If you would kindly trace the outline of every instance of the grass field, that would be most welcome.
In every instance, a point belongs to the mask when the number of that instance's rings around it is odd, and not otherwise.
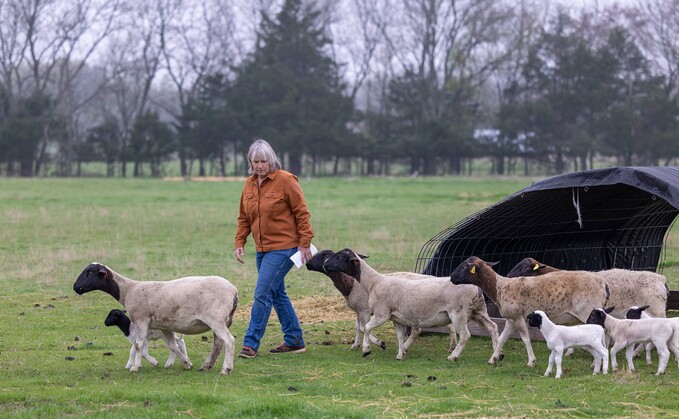
[[[655,377],[655,368],[636,361],[637,372],[592,377],[589,368],[591,357],[580,353],[564,361],[564,377],[560,380],[542,377],[549,353],[543,342],[533,343],[538,360],[536,368],[526,367],[527,357],[521,340],[510,340],[504,349],[505,357],[496,367],[485,364],[492,352],[489,338],[473,337],[457,363],[446,361],[448,336],[437,334],[424,335],[416,342],[405,361],[397,361],[394,329],[385,325],[374,332],[389,345],[363,358],[359,350],[348,350],[353,338],[353,318],[329,279],[302,268],[287,275],[288,291],[301,319],[308,350],[304,355],[268,355],[267,350],[283,341],[277,321],[272,318],[257,359],[235,359],[233,375],[221,377],[218,369],[206,372],[183,370],[178,362],[169,370],[143,363],[142,371],[133,375],[124,369],[130,346],[120,332],[102,324],[109,309],[121,307],[108,295],[97,291],[78,297],[72,290],[73,281],[89,262],[98,261],[131,278],[142,280],[170,279],[190,274],[220,274],[238,286],[241,303],[232,330],[239,346],[246,328],[255,281],[254,248],[248,242],[245,265],[238,264],[232,256],[233,237],[242,182],[204,182],[148,180],[68,179],[0,179],[0,399],[0,417],[77,416],[121,417],[443,417],[498,416],[545,417],[587,416],[638,417],[675,416],[679,408],[679,370],[673,361],[664,376]],[[436,232],[530,184],[533,179],[457,178],[358,179],[301,179],[312,215],[316,247],[338,250],[347,246],[370,256],[370,265],[381,271],[413,270],[419,249]],[[197,368],[210,350],[212,335],[186,336],[189,356]],[[677,238],[674,231],[668,239],[667,274],[673,289],[679,289]],[[151,343],[150,352],[163,364],[168,353],[161,343]]]

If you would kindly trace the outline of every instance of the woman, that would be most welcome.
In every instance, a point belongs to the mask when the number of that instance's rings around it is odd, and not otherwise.
[[[284,278],[293,265],[290,257],[299,250],[303,264],[312,258],[310,247],[313,234],[306,202],[296,176],[281,169],[276,153],[264,139],[257,139],[251,146],[247,154],[251,176],[246,180],[241,197],[234,253],[238,262],[244,263],[244,247],[248,235],[252,233],[256,248],[256,263],[258,275],[250,321],[239,356],[243,358],[252,358],[256,356],[270,316],[272,307],[276,310],[284,336],[284,343],[268,352],[273,353],[301,353],[306,351],[301,329],[298,319],[285,288]]]

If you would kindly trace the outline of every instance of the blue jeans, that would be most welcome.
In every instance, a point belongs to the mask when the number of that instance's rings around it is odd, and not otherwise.
[[[301,327],[291,302],[286,292],[284,280],[285,276],[293,266],[293,262],[288,258],[296,252],[297,248],[290,249],[256,253],[256,264],[258,272],[258,277],[253,299],[254,298],[249,326],[244,339],[243,345],[248,346],[257,351],[265,331],[273,306],[280,321],[285,343],[290,346],[304,346]]]

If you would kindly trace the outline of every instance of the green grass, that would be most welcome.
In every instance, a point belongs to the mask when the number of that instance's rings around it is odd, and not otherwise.
[[[589,367],[592,358],[581,353],[564,360],[565,376],[560,380],[542,377],[549,354],[543,342],[533,343],[539,366],[529,369],[522,341],[512,339],[505,347],[505,359],[496,367],[485,364],[491,353],[489,338],[473,337],[457,363],[446,361],[447,335],[432,334],[421,337],[402,362],[395,361],[396,347],[393,328],[385,325],[374,332],[389,345],[364,358],[359,350],[349,351],[354,329],[350,316],[302,319],[308,350],[304,355],[270,355],[265,352],[283,339],[277,322],[272,318],[258,357],[252,360],[236,359],[232,376],[221,377],[218,369],[206,372],[184,371],[178,363],[169,370],[143,363],[142,371],[133,375],[124,369],[130,347],[118,331],[102,325],[107,312],[120,305],[101,291],[78,296],[71,289],[77,275],[90,261],[99,261],[132,278],[142,280],[169,279],[189,274],[220,274],[230,279],[239,289],[241,304],[232,331],[241,344],[255,282],[254,249],[248,242],[245,265],[239,265],[231,255],[241,182],[165,182],[160,180],[56,179],[0,179],[0,417],[76,416],[93,415],[104,417],[249,417],[576,416],[674,416],[679,408],[679,371],[673,361],[664,376],[655,377],[655,368],[636,361],[637,373],[591,377]],[[384,271],[413,270],[420,247],[432,236],[465,217],[530,184],[531,179],[458,178],[372,179],[302,179],[319,249],[351,247],[370,256],[371,266]],[[289,273],[287,283],[293,301],[342,302],[338,293],[326,277],[303,269]],[[197,369],[209,351],[212,335],[186,336],[188,353]],[[676,232],[670,233],[666,272],[674,290],[678,288]],[[155,341],[149,350],[163,365],[168,351]]]

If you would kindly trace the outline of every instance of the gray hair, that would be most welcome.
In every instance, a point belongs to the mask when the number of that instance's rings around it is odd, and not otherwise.
[[[251,162],[256,159],[260,160],[264,160],[268,162],[270,166],[270,174],[281,168],[281,165],[275,152],[269,143],[261,138],[259,138],[254,141],[250,147],[247,155],[249,171],[249,175],[254,173],[254,169]]]

